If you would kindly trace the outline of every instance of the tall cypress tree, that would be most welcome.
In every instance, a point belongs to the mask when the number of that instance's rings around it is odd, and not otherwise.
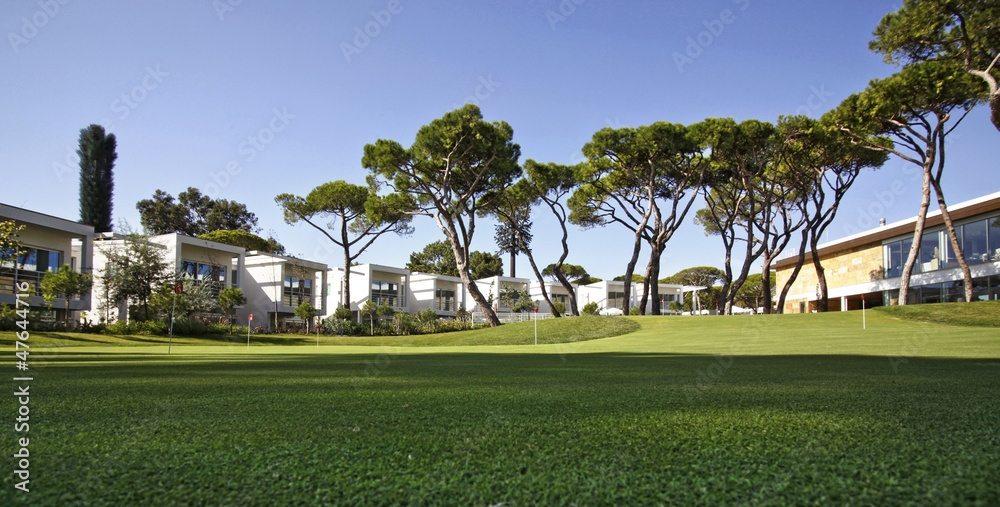
[[[106,134],[103,126],[92,124],[80,132],[78,155],[80,159],[80,205],[81,223],[95,226],[95,232],[110,232],[112,228],[113,169],[116,158],[116,139],[114,134]]]

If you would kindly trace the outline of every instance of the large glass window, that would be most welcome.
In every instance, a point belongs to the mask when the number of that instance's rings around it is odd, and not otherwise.
[[[943,261],[943,268],[950,268],[959,267],[958,259],[951,242],[950,236],[946,230],[942,232],[942,240],[945,245],[944,251],[946,252]],[[955,226],[955,230],[959,246],[963,244],[963,226]]]
[[[435,309],[441,311],[456,311],[455,300],[455,291],[453,290],[437,289],[435,296]]]
[[[285,277],[283,284],[283,305],[296,308],[303,303],[312,301],[312,281],[307,279],[303,279],[292,277]]]
[[[990,297],[989,277],[973,278],[973,300],[988,300]]]
[[[919,261],[921,265],[921,271],[924,272],[940,269],[940,259],[941,255],[940,248],[940,232],[929,233],[925,232],[922,238],[919,253]]]
[[[624,308],[625,294],[624,292],[608,292],[608,308],[617,308],[621,309]]]
[[[985,262],[989,260],[988,251],[988,223],[984,220],[970,223],[964,225],[963,249],[967,262],[971,264]]]
[[[946,282],[942,284],[941,298],[940,302],[965,302],[964,291],[964,280],[958,280],[956,281]]]
[[[990,260],[995,261],[1000,261],[1000,216],[996,216],[988,219],[989,225],[989,242],[988,246],[990,255]]]
[[[885,244],[883,248],[885,277],[889,278],[901,276],[903,267],[909,254],[909,251],[912,244],[912,239],[906,239]],[[914,272],[920,272],[920,263],[915,266]]]
[[[994,300],[1000,300],[1000,275],[996,275],[989,277],[989,299]]]
[[[376,305],[380,305],[385,304],[392,307],[402,307],[399,303],[400,288],[400,284],[388,282],[372,281],[371,298]]]
[[[24,247],[25,253],[19,256],[12,262],[8,262],[3,265],[3,272],[0,281],[0,292],[13,293],[16,285],[21,282],[29,283],[28,293],[41,296],[40,283],[45,273],[51,271],[56,272],[62,265],[62,252],[52,251],[36,248]]]

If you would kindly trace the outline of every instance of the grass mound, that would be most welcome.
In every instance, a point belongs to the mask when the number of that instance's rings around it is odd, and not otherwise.
[[[969,303],[946,303],[883,307],[875,308],[874,311],[882,313],[888,316],[900,319],[951,325],[986,327],[1000,327],[1000,301],[977,301]]]
[[[425,335],[344,337],[340,336],[319,336],[319,345],[384,346],[417,346],[428,347],[494,345],[527,345],[535,343],[535,322],[521,322],[493,328]],[[246,335],[189,337],[174,336],[172,340],[162,336],[131,335],[119,336],[63,332],[31,332],[31,342],[45,348],[91,346],[112,347],[167,345],[170,340],[174,346],[213,346],[246,344]],[[537,321],[539,344],[553,344],[578,342],[623,335],[638,330],[640,326],[632,319],[621,317],[582,316],[573,318],[547,319]],[[316,346],[316,336],[308,334],[287,334],[283,335],[254,335],[249,339],[253,347],[274,345],[295,346]],[[15,332],[0,332],[0,346],[14,348]]]

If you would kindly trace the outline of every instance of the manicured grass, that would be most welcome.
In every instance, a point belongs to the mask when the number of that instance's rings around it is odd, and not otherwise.
[[[168,358],[162,345],[67,347],[38,350],[31,404],[32,493],[15,495],[10,474],[5,474],[0,503],[239,504],[279,503],[520,505],[529,504],[786,504],[927,505],[1000,504],[1000,338],[995,329],[904,321],[869,311],[866,332],[861,331],[860,313],[822,315],[633,318],[641,329],[623,336],[562,344],[404,347],[314,346],[240,346],[182,345]],[[13,352],[5,345],[3,367],[12,372]]]
[[[1000,327],[1000,301],[976,301],[971,303],[933,304],[882,307],[874,310],[890,316],[902,319],[966,326]]]
[[[523,322],[492,328],[424,335],[390,336],[371,336],[349,337],[320,335],[318,339],[320,345],[385,346],[436,346],[509,345],[526,345],[535,343],[535,322]],[[615,317],[583,316],[572,319],[546,319],[537,321],[538,344],[569,343],[623,335],[637,330],[640,326],[632,319]],[[168,345],[169,337],[132,335],[124,336],[54,332],[32,332],[32,341],[48,348],[59,347],[117,347],[147,345]],[[251,346],[290,345],[317,346],[317,337],[313,334],[266,334],[250,336]],[[171,339],[174,346],[194,345],[208,346],[245,345],[247,341],[246,335],[188,337],[176,336]],[[12,332],[0,332],[0,346],[12,347],[16,334]]]

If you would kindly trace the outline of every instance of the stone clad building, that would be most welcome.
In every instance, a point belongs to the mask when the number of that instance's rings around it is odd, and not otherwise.
[[[860,310],[863,296],[867,307],[898,304],[902,268],[913,240],[916,216],[908,219],[840,239],[820,246],[819,250],[821,262],[825,270],[830,300],[830,311]],[[973,298],[979,300],[1000,300],[1000,191],[986,196],[948,207],[973,277]],[[928,212],[923,239],[911,278],[908,304],[964,301],[964,281],[939,210]],[[807,252],[806,261],[786,298],[784,313],[804,313],[817,310],[818,290],[817,277],[811,261],[811,255]],[[780,291],[789,278],[798,257],[794,254],[776,261],[776,290]]]

